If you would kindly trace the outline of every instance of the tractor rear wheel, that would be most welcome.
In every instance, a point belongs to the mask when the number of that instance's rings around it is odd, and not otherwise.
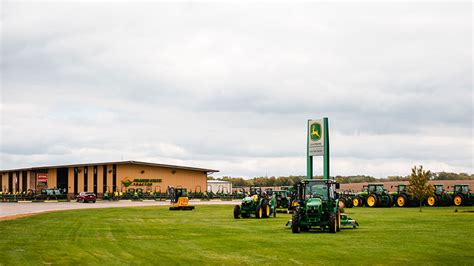
[[[262,207],[258,206],[256,210],[256,211],[255,215],[257,219],[258,219],[262,218],[263,212]]]
[[[432,207],[436,205],[437,203],[436,197],[433,195],[428,197],[426,202],[427,204],[427,205]]]
[[[397,197],[397,201],[396,203],[398,207],[404,207],[406,204],[407,200],[405,196],[404,195],[400,195]]]
[[[335,213],[330,213],[329,216],[329,222],[328,220],[329,226],[329,231],[332,233],[336,233],[337,231],[337,218]]]
[[[300,219],[298,211],[295,210],[292,217],[292,224],[291,222],[292,233],[300,233],[300,226],[299,228]]]
[[[270,216],[270,207],[267,203],[264,207],[263,212],[264,212],[263,216],[264,215],[263,217],[265,218],[269,218]]]
[[[456,195],[454,198],[454,205],[457,206],[461,206],[463,203],[463,197],[460,195]]]
[[[240,207],[239,205],[235,205],[233,213],[235,219],[239,219],[240,217]]]
[[[378,203],[377,196],[375,195],[369,195],[366,202],[368,207],[376,207]]]

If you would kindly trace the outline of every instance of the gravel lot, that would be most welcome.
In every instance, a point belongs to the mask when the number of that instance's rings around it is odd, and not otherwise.
[[[80,209],[103,208],[132,207],[149,206],[166,206],[170,205],[170,201],[145,201],[141,202],[133,201],[98,201],[94,203],[60,202],[45,202],[37,203],[39,202],[13,203],[0,203],[0,220],[22,217],[27,215],[51,211],[69,210]],[[210,201],[190,200],[190,205],[206,205],[219,204],[230,205],[237,204],[241,201],[226,201],[216,200]]]

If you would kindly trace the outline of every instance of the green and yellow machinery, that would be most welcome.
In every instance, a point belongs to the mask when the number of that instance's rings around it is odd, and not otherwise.
[[[287,213],[290,206],[290,203],[289,194],[287,190],[273,190],[272,193],[272,197],[274,197],[275,203],[275,211],[278,212],[283,212]]]
[[[235,219],[244,218],[248,218],[252,216],[258,219],[261,218],[268,218],[273,214],[274,218],[276,216],[275,207],[275,201],[274,197],[269,198],[266,193],[262,192],[261,187],[250,187],[250,195],[242,199],[241,205],[235,205],[234,207],[233,214]]]
[[[355,228],[358,224],[357,222],[346,215],[342,215],[339,206],[339,200],[336,191],[340,185],[333,180],[322,179],[301,180],[297,185],[296,197],[297,199],[298,205],[293,213],[292,219],[289,223],[293,233],[298,233],[308,231],[313,228],[317,228],[321,230],[329,229],[331,233],[339,232],[342,226],[350,226]]]
[[[426,199],[425,205],[430,207],[437,206],[451,206],[453,202],[453,200],[452,195],[451,195],[445,190],[443,185],[441,184],[437,184],[433,185],[434,189],[434,193]]]
[[[170,205],[169,210],[192,210],[196,207],[189,205],[189,200],[186,188],[176,188],[170,187],[168,191],[169,196],[171,203],[171,207]]]
[[[368,184],[367,187],[367,193],[368,193],[366,201],[366,206],[369,207],[392,207],[393,205],[393,199],[392,197],[385,188],[383,184]]]
[[[364,185],[361,191],[357,193],[356,194],[353,198],[352,201],[354,207],[360,207],[364,206],[368,195],[367,187],[368,186]]]
[[[350,190],[346,190],[339,193],[339,206],[342,208],[351,208],[354,206],[353,204],[353,200],[357,194]]]
[[[408,186],[404,184],[400,184],[395,186],[393,186],[397,188],[397,190],[391,193],[392,198],[395,203],[396,206],[401,207],[413,207],[418,206],[419,200],[412,195],[408,193]]]
[[[468,184],[463,184],[453,185],[453,191],[448,193],[452,196],[454,205],[457,206],[467,205],[468,206],[473,205],[474,201],[474,195],[471,191]]]
[[[363,190],[356,194],[352,201],[354,207],[359,207],[363,206],[372,207],[391,207],[393,204],[393,198],[384,187],[384,184],[368,184],[367,186],[363,186]]]

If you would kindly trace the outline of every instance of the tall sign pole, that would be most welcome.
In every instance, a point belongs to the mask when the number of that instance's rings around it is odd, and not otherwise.
[[[330,179],[329,164],[329,147],[328,118],[324,118],[322,119],[316,119],[308,120],[307,129],[307,179],[313,179],[313,156],[323,156],[323,167],[324,179]]]

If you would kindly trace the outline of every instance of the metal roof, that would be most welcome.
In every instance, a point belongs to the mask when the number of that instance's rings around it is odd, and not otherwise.
[[[0,170],[0,173],[7,172],[15,171],[36,170],[55,168],[78,167],[87,166],[94,166],[116,164],[131,164],[151,166],[162,167],[166,168],[177,169],[197,171],[202,171],[208,173],[212,173],[219,172],[219,170],[200,168],[183,166],[163,164],[135,161],[132,160],[128,161],[105,162],[95,163],[89,163],[75,164],[59,165],[45,166],[35,167],[23,168],[4,170]]]

